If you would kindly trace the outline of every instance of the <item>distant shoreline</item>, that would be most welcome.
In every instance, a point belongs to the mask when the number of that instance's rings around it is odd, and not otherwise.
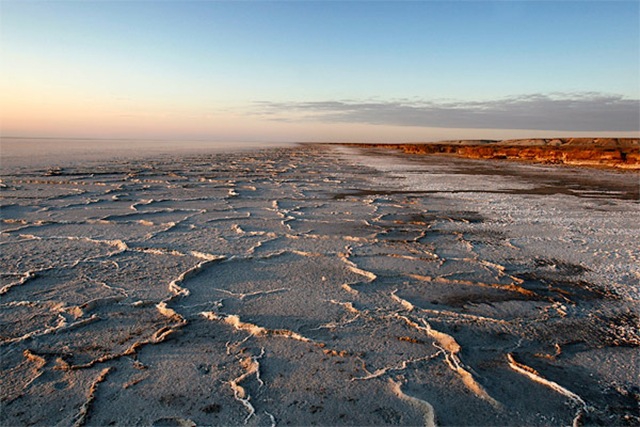
[[[476,159],[502,159],[551,164],[561,164],[575,166],[600,167],[640,171],[640,138],[552,138],[546,139],[473,140],[460,140],[425,143],[339,143],[339,145],[400,150],[408,154],[431,155],[436,154],[453,155],[461,157]]]

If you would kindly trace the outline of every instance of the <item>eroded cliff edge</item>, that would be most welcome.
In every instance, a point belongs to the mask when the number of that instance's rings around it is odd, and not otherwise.
[[[555,138],[553,139],[522,139],[500,140],[467,140],[445,141],[429,143],[367,144],[345,144],[370,147],[398,149],[410,154],[451,154],[469,158],[484,159],[502,159],[521,160],[542,163],[567,164],[581,166],[604,167],[634,170],[640,170],[640,138]]]

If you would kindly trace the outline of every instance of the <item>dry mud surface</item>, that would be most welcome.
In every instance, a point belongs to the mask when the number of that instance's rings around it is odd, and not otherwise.
[[[403,155],[362,148],[303,146],[245,153],[189,156],[132,161],[116,160],[84,166],[3,171],[0,310],[1,392],[0,425],[15,425],[252,425],[639,425],[639,303],[638,174]]]

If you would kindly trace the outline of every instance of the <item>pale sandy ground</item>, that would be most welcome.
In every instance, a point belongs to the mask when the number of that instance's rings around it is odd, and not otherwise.
[[[469,425],[639,425],[639,313],[638,174],[432,157],[418,157],[344,147],[304,146],[263,151],[127,161],[122,159],[62,168],[24,168],[10,173],[3,168],[0,314],[1,388],[0,425]]]

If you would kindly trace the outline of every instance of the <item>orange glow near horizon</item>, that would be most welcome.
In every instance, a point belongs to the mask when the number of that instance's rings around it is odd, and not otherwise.
[[[19,87],[4,87],[0,107],[2,135],[24,137],[121,138],[144,139],[203,139],[217,141],[304,141],[317,142],[324,141],[389,142],[432,141],[452,139],[494,139],[583,136],[638,137],[635,132],[582,132],[500,129],[487,129],[465,128],[460,129],[336,122],[332,123],[308,120],[274,120],[243,112],[241,108],[225,110],[208,109],[200,105],[171,105],[88,95],[80,95],[49,87],[47,92],[23,86]]]

